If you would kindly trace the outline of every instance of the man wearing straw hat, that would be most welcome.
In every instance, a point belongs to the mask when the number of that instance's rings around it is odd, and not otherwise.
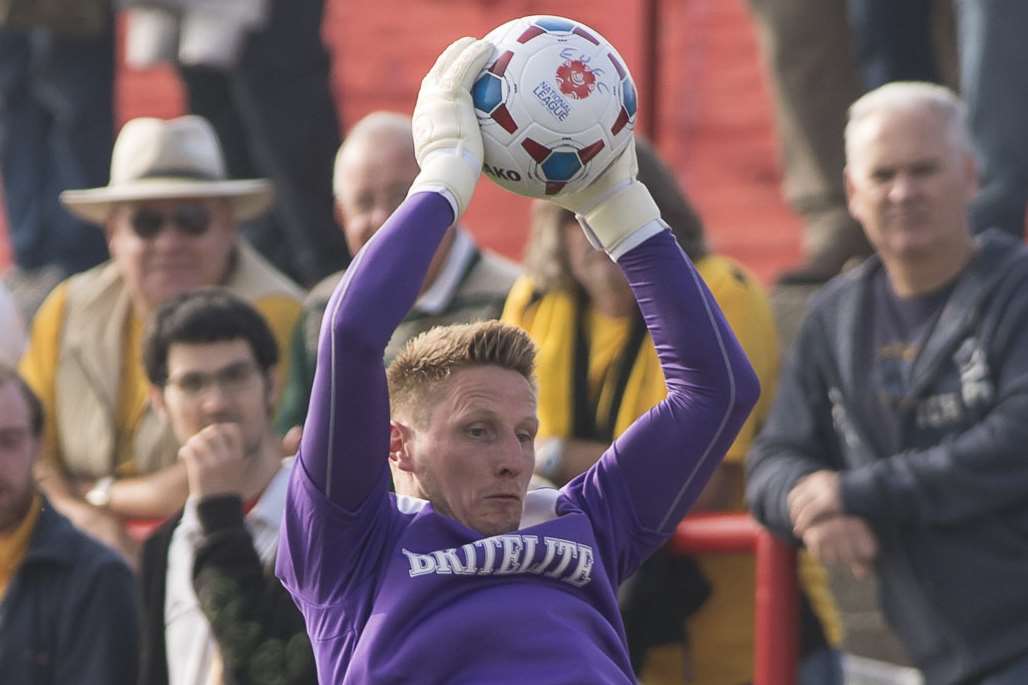
[[[60,199],[72,213],[104,227],[112,260],[62,282],[45,301],[34,321],[29,346],[20,368],[42,401],[48,418],[40,476],[44,491],[76,524],[123,551],[132,548],[124,533],[124,520],[167,516],[182,506],[187,494],[186,472],[176,458],[178,444],[168,426],[147,403],[147,382],[140,359],[142,327],[149,313],[164,301],[197,287],[220,285],[252,302],[267,320],[283,350],[300,311],[300,290],[240,239],[236,223],[259,215],[270,207],[274,193],[266,180],[228,180],[218,139],[209,123],[201,117],[188,116],[170,120],[139,118],[126,123],[113,148],[110,185],[100,188],[64,192]]]

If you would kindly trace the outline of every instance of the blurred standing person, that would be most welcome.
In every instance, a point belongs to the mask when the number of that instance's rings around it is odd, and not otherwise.
[[[113,102],[114,58],[113,18],[109,0],[67,0],[45,3],[34,0],[5,0],[0,3],[0,174],[14,269],[5,276],[27,317],[61,278],[97,265],[107,257],[107,247],[101,235],[80,218],[67,213],[57,200],[60,192],[69,188],[103,186],[107,181],[114,130]]]
[[[240,178],[266,177],[274,184],[278,203],[270,213],[243,224],[244,234],[267,259],[307,288],[349,261],[346,246],[334,221],[331,179],[333,156],[340,143],[340,126],[330,80],[330,57],[321,39],[324,0],[138,0],[122,0],[130,9],[128,51],[129,63],[145,65],[166,59],[176,64],[184,82],[189,110],[210,120],[222,142],[230,177]]]
[[[978,232],[996,227],[1020,240],[1024,239],[1028,198],[1028,142],[1025,135],[1028,117],[1028,46],[1024,38],[1028,31],[1028,4],[1020,0],[954,0],[957,15],[962,95],[968,111],[968,121],[981,173],[981,187],[971,207],[972,226]]]
[[[847,213],[842,177],[844,162],[842,139],[846,108],[863,90],[851,52],[851,37],[845,0],[749,0],[755,20],[774,99],[775,117],[784,173],[783,190],[786,200],[804,222],[803,245],[805,256],[803,262],[780,275],[781,284],[822,284],[838,273],[849,260],[870,255],[870,248],[860,228]]]

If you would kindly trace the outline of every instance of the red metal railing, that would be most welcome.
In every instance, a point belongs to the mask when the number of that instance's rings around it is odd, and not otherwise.
[[[696,514],[683,519],[670,543],[672,550],[681,553],[750,553],[756,556],[754,685],[794,685],[798,652],[798,598],[795,549],[775,537],[746,514],[728,514]]]

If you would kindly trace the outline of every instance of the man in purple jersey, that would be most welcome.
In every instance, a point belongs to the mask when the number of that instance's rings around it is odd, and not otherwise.
[[[385,373],[380,360],[391,333],[414,301],[439,240],[468,205],[480,173],[483,144],[468,90],[493,48],[467,37],[449,46],[423,81],[414,115],[415,144],[421,171],[407,198],[353,262],[331,298],[321,333],[312,399],[287,502],[276,570],[304,614],[323,683],[634,683],[615,593],[620,582],[669,537],[721,460],[760,392],[756,378],[716,303],[662,221],[647,189],[636,180],[634,145],[587,189],[557,200],[578,215],[587,235],[623,267],[659,354],[668,389],[667,398],[628,429],[589,470],[560,489],[526,492],[534,461],[533,444],[537,424],[531,345],[523,332],[494,322],[433,330],[414,340]],[[390,462],[400,487],[415,497],[389,493]]]

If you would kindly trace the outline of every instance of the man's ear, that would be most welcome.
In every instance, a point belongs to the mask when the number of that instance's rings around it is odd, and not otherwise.
[[[393,419],[390,423],[389,458],[399,470],[411,473],[415,472],[412,454],[413,432],[410,427]]]
[[[270,418],[274,418],[281,397],[282,385],[279,381],[277,370],[277,365],[271,367],[263,373],[266,386],[267,407]]]
[[[168,415],[166,406],[163,395],[163,388],[152,384],[149,384],[149,400],[151,405],[160,417],[166,420],[168,419]]]

